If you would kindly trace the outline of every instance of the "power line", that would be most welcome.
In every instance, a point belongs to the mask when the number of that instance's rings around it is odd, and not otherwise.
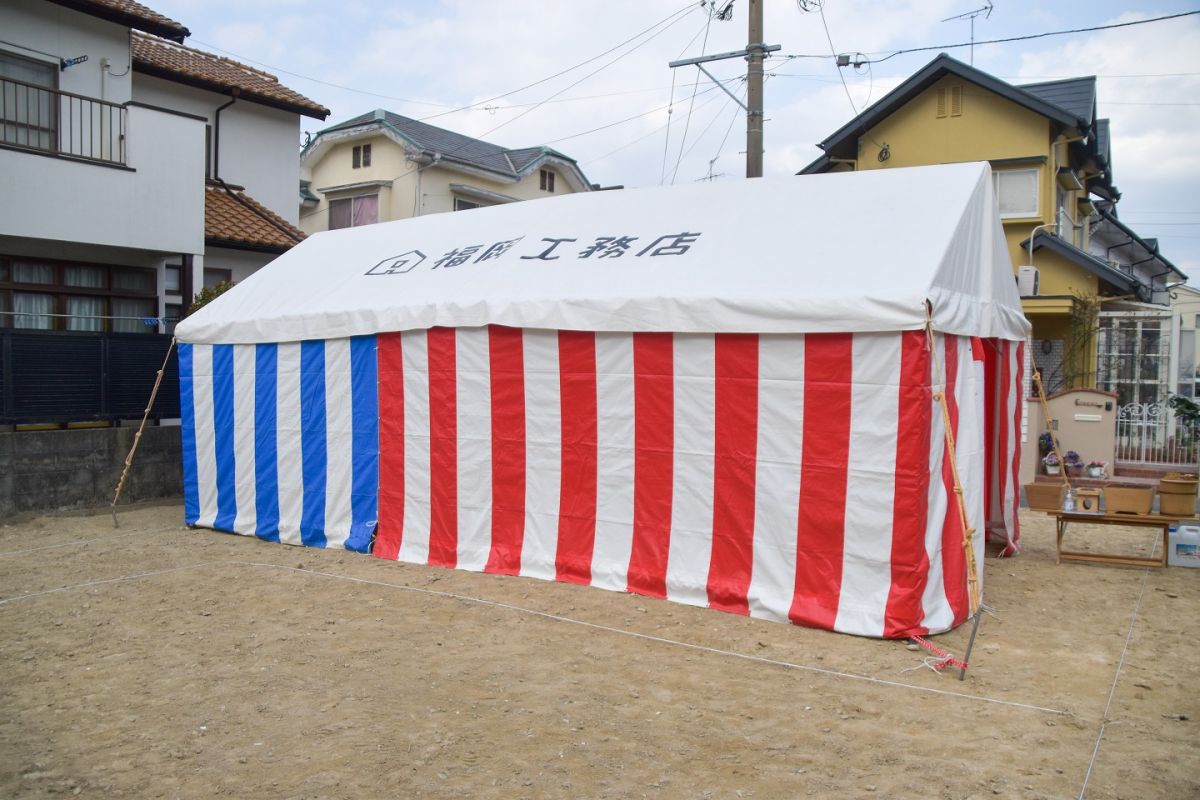
[[[954,49],[975,45],[998,44],[1057,36],[1100,31],[1127,27],[1175,19],[1200,14],[1200,10],[1195,10],[1141,20],[1032,34],[971,42],[964,42],[902,49],[891,52],[883,58],[873,59],[868,63],[881,63],[899,55],[912,53]],[[836,58],[836,52],[832,55],[802,54],[794,54],[782,56],[786,59],[808,58],[813,59]],[[883,54],[889,51],[872,51],[863,55]]]
[[[592,57],[544,78],[484,100],[461,106],[452,106],[447,104],[422,101],[363,90],[322,80],[254,60],[196,39],[192,41],[231,56],[251,62],[285,74],[343,90],[366,95],[416,104],[428,105],[450,109],[445,111],[422,118],[418,121],[423,121],[485,105],[550,81],[589,64],[617,50],[678,17],[686,16],[695,11],[696,7],[693,3],[689,3],[666,17],[627,39]]]
[[[698,83],[693,85],[693,91],[689,103],[687,115],[685,119],[685,127],[680,141],[679,152],[673,171],[671,184],[674,184],[683,155],[683,152],[690,126],[690,122],[694,108],[695,100],[698,89]],[[702,43],[700,55],[703,56],[706,54],[707,42],[711,25],[712,15],[710,12],[707,16],[706,24],[704,30],[704,39]]]
[[[615,58],[558,91],[512,118],[484,132],[479,138],[486,136],[514,122],[537,109],[562,93],[582,83],[636,51],[684,19],[688,15],[679,16],[643,41],[625,51]],[[424,118],[420,121],[443,115],[443,113]]]
[[[544,145],[554,144],[583,136],[620,125],[667,109],[670,106],[660,106],[644,112],[577,133],[547,141],[542,143]],[[717,87],[713,86],[705,89],[698,94],[702,95],[715,91]],[[741,78],[735,78],[729,80],[741,80]],[[703,107],[708,101],[700,106]],[[724,81],[727,83],[731,81]]]

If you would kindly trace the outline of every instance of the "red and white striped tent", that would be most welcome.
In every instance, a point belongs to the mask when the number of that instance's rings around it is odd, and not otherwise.
[[[188,523],[295,544],[344,547],[414,563],[573,582],[861,635],[892,638],[951,629],[968,616],[966,547],[945,437],[947,419],[957,442],[956,463],[980,567],[986,533],[1015,553],[1022,344],[1027,334],[986,163],[568,195],[314,235],[178,326]],[[944,386],[948,413],[935,400]]]

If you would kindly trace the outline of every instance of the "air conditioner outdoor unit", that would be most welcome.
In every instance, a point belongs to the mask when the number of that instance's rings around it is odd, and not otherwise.
[[[1031,266],[1019,266],[1017,274],[1017,284],[1020,297],[1033,297],[1038,296],[1040,279],[1038,268]]]

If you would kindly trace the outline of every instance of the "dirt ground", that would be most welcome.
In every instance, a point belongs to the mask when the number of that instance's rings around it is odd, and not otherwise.
[[[578,586],[383,562],[354,553],[300,549],[181,526],[182,508],[172,505],[124,509],[118,531],[107,514],[23,519],[0,527],[0,796],[319,798],[792,798],[1075,798],[1187,798],[1200,796],[1197,732],[1200,721],[1200,571],[1054,563],[1053,525],[1046,516],[1024,511],[1022,556],[986,562],[985,615],[966,681],[928,670],[906,645],[815,631]],[[1147,531],[1080,528],[1071,545],[1148,552],[1156,537]],[[940,646],[961,656],[970,632],[967,626],[936,639]]]

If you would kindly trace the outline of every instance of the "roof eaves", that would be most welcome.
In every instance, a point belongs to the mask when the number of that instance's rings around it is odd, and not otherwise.
[[[143,11],[124,10],[110,3],[96,2],[96,0],[49,0],[57,5],[124,26],[156,35],[179,43],[192,34],[187,27],[138,3],[127,4]]]
[[[1106,263],[1056,236],[1040,229],[1033,236],[1033,251],[1045,246],[1053,252],[1120,289],[1127,292],[1135,290],[1140,284],[1137,279],[1111,267]],[[1018,245],[1023,249],[1029,249],[1030,240],[1026,239]]]
[[[1130,237],[1131,241],[1136,242],[1148,253],[1152,255],[1170,271],[1180,275],[1183,281],[1188,280],[1188,276],[1180,270],[1170,261],[1160,253],[1157,240],[1152,239],[1148,240],[1142,237],[1118,219],[1115,214],[1102,207],[1097,207],[1098,214],[1123,233]]]

